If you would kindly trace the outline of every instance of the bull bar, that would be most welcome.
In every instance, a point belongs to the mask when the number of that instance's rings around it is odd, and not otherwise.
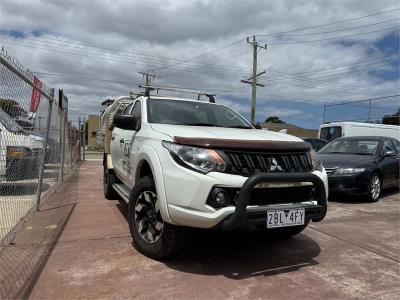
[[[226,230],[230,230],[239,226],[245,221],[246,217],[247,206],[251,192],[256,185],[262,182],[268,182],[272,183],[281,182],[309,182],[313,184],[316,191],[317,202],[320,212],[316,215],[314,214],[311,218],[313,222],[319,222],[324,218],[327,212],[327,200],[324,183],[318,176],[312,173],[260,173],[252,176],[247,179],[240,190],[237,200],[234,213],[222,221],[221,227]]]

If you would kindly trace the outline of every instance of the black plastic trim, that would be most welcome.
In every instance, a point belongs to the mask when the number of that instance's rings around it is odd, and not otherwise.
[[[327,212],[327,200],[324,183],[318,176],[312,173],[259,173],[248,178],[243,185],[239,193],[236,205],[235,212],[219,224],[223,229],[230,230],[240,225],[246,220],[247,206],[252,189],[258,184],[262,182],[310,182],[315,186],[316,192],[317,202],[320,207],[322,207],[319,214],[313,214],[311,219],[315,222],[321,221],[325,216]]]

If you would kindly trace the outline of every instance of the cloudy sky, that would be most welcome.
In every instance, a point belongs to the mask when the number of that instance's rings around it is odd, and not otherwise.
[[[70,117],[76,122],[79,117],[99,113],[101,100],[135,91],[143,79],[139,71],[152,70],[155,75],[154,84],[196,88],[215,91],[218,101],[230,105],[249,118],[251,87],[239,81],[251,77],[252,59],[252,47],[246,41],[246,37],[255,35],[259,44],[267,44],[267,50],[259,49],[258,70],[267,72],[258,80],[266,86],[258,88],[256,120],[261,121],[273,114],[288,122],[315,129],[322,121],[324,104],[329,104],[399,94],[399,30],[400,6],[397,0],[322,1],[218,1],[148,0],[144,1],[112,0],[82,1],[68,0],[59,1],[41,0],[0,0],[0,45],[36,74],[47,86],[64,89],[69,98]],[[349,106],[329,106],[326,114],[327,120],[364,119],[368,116],[368,102]],[[372,119],[398,109],[399,97],[373,101]]]

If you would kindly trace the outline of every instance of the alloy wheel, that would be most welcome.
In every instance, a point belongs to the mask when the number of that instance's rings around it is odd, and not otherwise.
[[[148,243],[154,243],[158,241],[161,236],[164,227],[164,223],[160,211],[159,204],[159,200],[156,194],[150,191],[143,191],[139,196],[136,201],[135,206],[135,219],[136,227],[142,239]]]
[[[371,197],[375,200],[377,200],[379,198],[381,189],[381,185],[380,178],[376,175],[372,177],[370,185],[370,189]]]

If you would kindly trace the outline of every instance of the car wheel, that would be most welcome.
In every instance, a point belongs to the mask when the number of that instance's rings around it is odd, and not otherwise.
[[[382,186],[382,182],[380,177],[377,173],[373,173],[371,176],[369,181],[368,192],[367,198],[368,202],[374,202],[378,201],[380,196],[381,196]]]
[[[118,199],[118,195],[115,191],[113,187],[113,185],[116,181],[115,175],[113,171],[109,169],[105,168],[104,171],[103,182],[104,194],[105,198],[109,200],[113,200]]]
[[[279,228],[269,229],[264,225],[258,225],[257,228],[261,233],[265,234],[269,237],[276,239],[287,239],[291,237],[300,233],[308,226],[309,220],[307,220],[304,225],[298,226],[294,226]]]
[[[154,259],[164,259],[176,253],[182,248],[185,234],[185,229],[181,227],[172,225],[163,221],[160,210],[160,201],[157,195],[153,179],[150,177],[143,177],[137,182],[132,190],[128,206],[128,217],[130,230],[133,240],[133,245],[138,251],[147,256]]]

